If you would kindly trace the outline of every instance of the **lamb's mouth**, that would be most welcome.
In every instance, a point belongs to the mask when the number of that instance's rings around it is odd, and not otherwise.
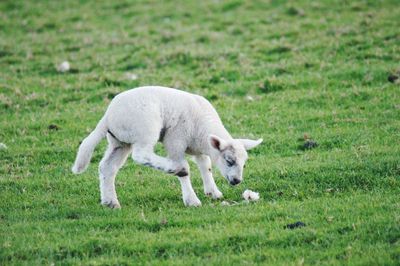
[[[231,184],[229,185],[235,186],[239,184],[239,182],[240,184],[242,180],[239,179],[235,177],[233,178],[226,177],[227,181]]]

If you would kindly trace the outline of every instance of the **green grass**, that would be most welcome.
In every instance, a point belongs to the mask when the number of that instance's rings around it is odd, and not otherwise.
[[[400,257],[400,83],[390,83],[387,77],[400,72],[400,6],[398,1],[272,1],[127,1],[115,3],[111,1],[0,1],[0,141],[9,147],[0,151],[0,264],[122,265],[126,264],[227,265],[243,264],[312,265],[399,265]],[[76,177],[70,171],[79,142],[92,130],[115,94],[133,87],[153,84],[175,87],[203,95],[215,106],[229,131],[236,137],[264,137],[263,145],[251,152],[243,185],[231,187],[216,173],[216,181],[227,200],[240,202],[241,193],[247,188],[260,192],[262,200],[256,203],[224,206],[203,196],[199,172],[191,163],[193,185],[204,206],[200,208],[185,208],[181,200],[179,183],[176,178],[128,161],[117,177],[117,188],[122,210],[110,210],[99,205],[97,166],[106,146],[104,142],[98,147],[88,171]],[[304,133],[319,143],[318,148],[302,150]],[[71,61],[72,71],[65,74],[56,72],[56,65],[65,60]],[[283,227],[298,220],[306,223],[306,227],[290,230]],[[127,72],[139,75],[137,80],[126,79]]]

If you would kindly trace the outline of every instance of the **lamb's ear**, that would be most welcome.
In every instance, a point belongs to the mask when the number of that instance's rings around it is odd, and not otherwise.
[[[244,139],[235,139],[241,142],[244,146],[246,150],[249,150],[254,148],[260,144],[262,143],[263,139],[259,138],[261,139],[256,140]]]
[[[208,136],[208,140],[211,146],[212,147],[217,150],[220,151],[224,150],[225,149],[227,145],[226,141],[219,137],[215,135],[211,134]]]

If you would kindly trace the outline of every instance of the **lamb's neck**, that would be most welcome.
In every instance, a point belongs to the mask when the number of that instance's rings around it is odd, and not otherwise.
[[[208,127],[207,133],[208,135],[212,134],[217,136],[227,141],[232,140],[232,138],[230,134],[226,129],[221,122],[217,123],[214,123]]]
[[[211,147],[209,143],[209,139],[208,139],[211,134],[219,137],[227,141],[233,140],[231,136],[222,123],[220,119],[208,119],[207,121],[203,121],[202,125],[199,129],[199,133],[200,133],[199,139],[201,139],[200,152],[203,154],[209,155],[213,161],[216,158],[217,154],[216,155],[216,150],[212,148]]]

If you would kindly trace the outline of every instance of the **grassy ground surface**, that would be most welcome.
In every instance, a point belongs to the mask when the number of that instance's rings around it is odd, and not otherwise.
[[[388,1],[132,1],[0,1],[0,141],[9,147],[0,149],[0,264],[88,264],[92,265],[127,264],[199,264],[358,265],[399,265],[400,257],[400,140],[400,83],[388,82],[388,76],[400,72],[400,6],[398,0]],[[191,164],[194,187],[203,204],[202,208],[184,208],[181,198],[179,182],[176,178],[128,161],[117,177],[117,188],[122,210],[110,210],[99,205],[97,165],[105,148],[104,141],[97,149],[88,171],[76,177],[70,171],[79,142],[92,130],[115,94],[133,87],[152,84],[170,86],[201,94],[210,100],[233,136],[265,138],[263,145],[250,153],[244,183],[233,188],[215,172],[217,183],[227,200],[240,202],[233,206],[225,206],[204,196],[199,174],[195,166]],[[241,194],[247,187],[261,193],[262,201],[251,204],[241,203]],[[58,73],[55,66],[67,59],[73,68],[67,73]],[[301,148],[308,136],[320,145],[307,151]],[[283,227],[299,220],[307,226],[291,230]],[[138,75],[136,80],[128,79],[129,74]]]

